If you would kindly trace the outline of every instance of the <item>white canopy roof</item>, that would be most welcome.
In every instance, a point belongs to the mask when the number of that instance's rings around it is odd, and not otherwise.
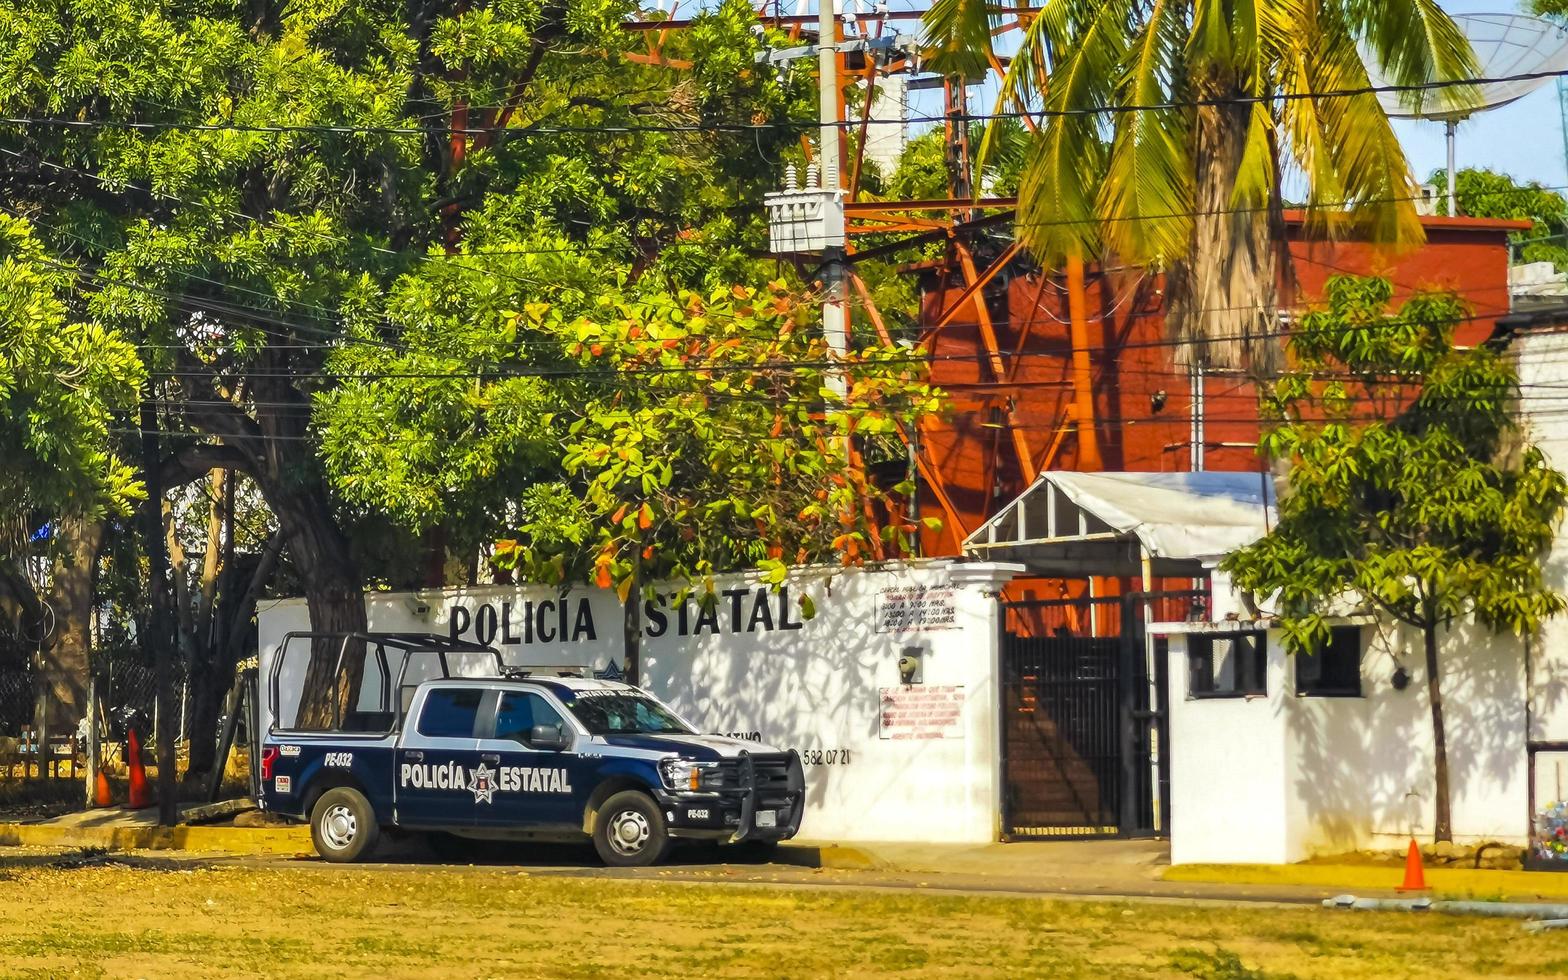
[[[1084,473],[1057,471],[1043,473],[1031,486],[964,541],[964,553],[989,560],[1021,562],[1034,574],[1071,576],[1140,574],[1144,558],[1151,560],[1151,574],[1169,576],[1196,574],[1205,565],[1265,535],[1275,518],[1272,480],[1264,474],[1225,472],[1118,472]]]

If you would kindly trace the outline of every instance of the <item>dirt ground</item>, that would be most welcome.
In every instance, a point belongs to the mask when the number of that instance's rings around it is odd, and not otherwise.
[[[1054,977],[1420,977],[1568,975],[1568,944],[1563,933],[1527,935],[1515,921],[1293,908],[1067,901],[832,888],[684,883],[651,875],[640,880],[577,877],[514,867],[341,868],[308,861],[284,866],[195,866],[174,861],[134,867],[100,858],[73,865],[0,867],[0,977],[577,977],[1049,976]]]

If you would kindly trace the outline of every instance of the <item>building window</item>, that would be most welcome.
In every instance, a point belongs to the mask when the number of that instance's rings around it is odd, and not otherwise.
[[[1262,630],[1245,632],[1197,633],[1188,635],[1189,695],[1195,698],[1241,697],[1266,694],[1266,635]]]
[[[1363,628],[1354,626],[1331,627],[1329,640],[1313,650],[1295,654],[1296,694],[1303,696],[1362,696],[1360,665],[1365,644]]]

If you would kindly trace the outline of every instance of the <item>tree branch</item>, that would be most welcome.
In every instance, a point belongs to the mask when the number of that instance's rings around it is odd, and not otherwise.
[[[165,459],[161,465],[162,483],[167,488],[183,486],[206,476],[214,469],[238,470],[249,474],[251,465],[247,456],[230,445],[204,443],[187,446]]]

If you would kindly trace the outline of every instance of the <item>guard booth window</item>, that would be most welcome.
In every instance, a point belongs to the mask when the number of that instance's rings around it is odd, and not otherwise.
[[[1266,652],[1265,632],[1261,631],[1227,632],[1221,633],[1197,633],[1188,635],[1189,681],[1189,695],[1194,698],[1240,697],[1265,694]]]
[[[1360,666],[1365,643],[1363,628],[1354,626],[1331,627],[1330,638],[1315,649],[1296,654],[1293,658],[1295,662],[1296,692],[1298,696],[1357,697],[1362,695]]]

